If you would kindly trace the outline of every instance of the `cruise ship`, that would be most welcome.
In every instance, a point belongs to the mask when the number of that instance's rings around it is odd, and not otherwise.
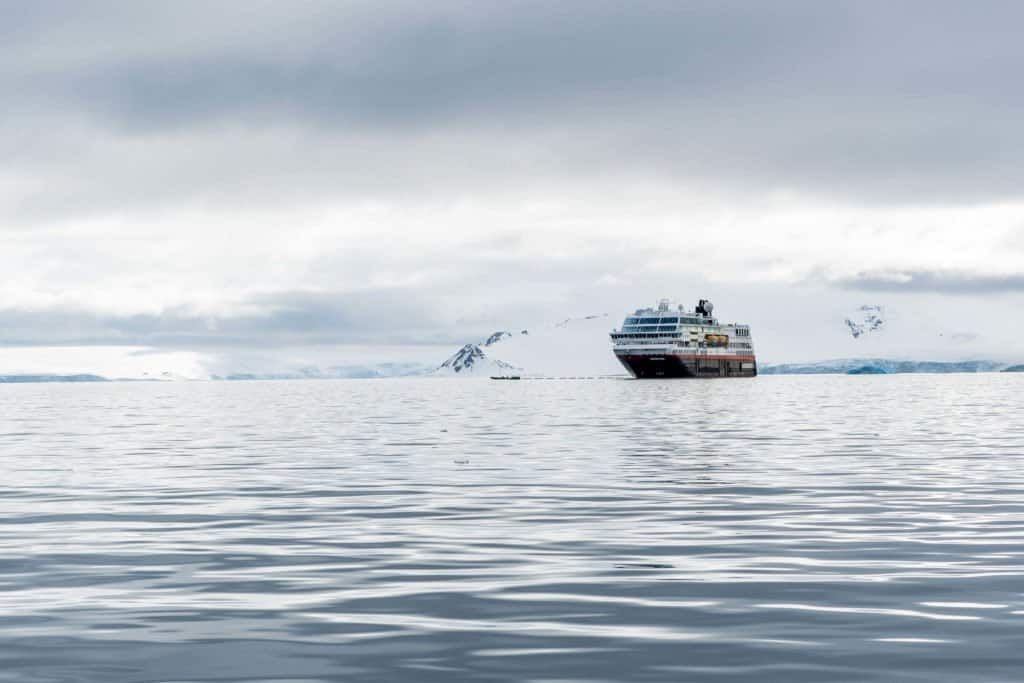
[[[668,300],[661,300],[656,308],[639,309],[633,314],[626,317],[620,330],[615,330],[610,334],[615,355],[625,368],[636,378],[690,378],[753,377],[757,375],[757,365],[749,326],[735,323],[721,324],[713,315],[714,306],[709,300],[701,299],[694,310],[688,311],[681,305],[673,307]]]

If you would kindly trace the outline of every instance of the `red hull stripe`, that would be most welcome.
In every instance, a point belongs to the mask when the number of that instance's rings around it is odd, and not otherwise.
[[[628,360],[641,360],[655,358],[675,358],[688,361],[707,360],[724,360],[738,362],[755,362],[755,356],[711,355],[693,355],[671,354],[651,354],[649,355],[622,355],[618,357]]]

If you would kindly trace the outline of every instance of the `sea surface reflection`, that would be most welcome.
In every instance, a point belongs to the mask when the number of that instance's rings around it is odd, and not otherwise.
[[[529,681],[1019,681],[1024,657],[1024,375],[942,376],[774,377],[699,382],[414,380],[0,386],[0,681]]]

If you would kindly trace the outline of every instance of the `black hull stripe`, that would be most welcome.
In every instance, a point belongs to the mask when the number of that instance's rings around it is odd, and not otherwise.
[[[659,378],[704,378],[733,377],[753,377],[757,375],[756,362],[753,357],[681,357],[677,355],[656,356],[652,355],[618,355],[618,359],[629,372],[638,379]]]

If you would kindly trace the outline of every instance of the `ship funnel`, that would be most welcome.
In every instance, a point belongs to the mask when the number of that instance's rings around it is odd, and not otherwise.
[[[711,317],[714,307],[711,301],[704,299],[700,299],[696,308],[695,311],[699,314],[703,315],[707,317]]]

